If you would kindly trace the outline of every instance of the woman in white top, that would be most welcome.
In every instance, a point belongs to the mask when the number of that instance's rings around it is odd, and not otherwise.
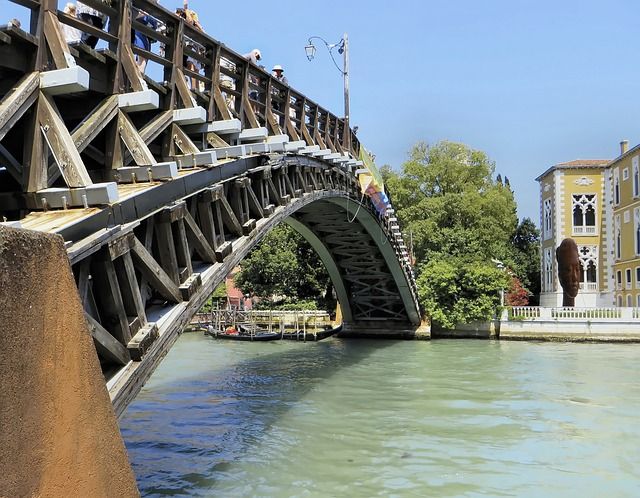
[[[73,27],[62,23],[62,27],[65,39],[68,44],[78,43],[81,39],[82,33],[79,29]],[[76,5],[72,3],[67,3],[64,9],[64,13],[69,15],[73,17],[77,17]]]

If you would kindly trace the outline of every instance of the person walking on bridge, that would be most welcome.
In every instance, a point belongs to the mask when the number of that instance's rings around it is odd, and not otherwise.
[[[106,14],[103,13],[96,9],[90,7],[79,1],[76,4],[76,10],[78,18],[83,21],[101,30],[104,28],[107,18]],[[94,50],[99,39],[94,35],[83,33],[80,40]],[[102,0],[102,4],[107,2]]]

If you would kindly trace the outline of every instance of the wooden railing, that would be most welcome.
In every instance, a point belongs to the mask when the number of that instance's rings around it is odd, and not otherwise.
[[[345,128],[344,119],[333,114],[293,88],[283,84],[262,68],[257,66],[210,36],[200,31],[157,3],[149,0],[111,0],[106,3],[99,0],[87,0],[83,3],[103,13],[107,18],[106,29],[102,30],[62,12],[56,0],[0,0],[0,5],[7,1],[24,6],[30,11],[30,24],[21,29],[24,38],[31,41],[35,56],[25,63],[27,71],[61,69],[70,65],[68,54],[85,67],[87,54],[112,66],[111,77],[104,82],[105,92],[113,94],[141,90],[147,85],[162,95],[161,107],[165,110],[202,106],[206,109],[209,121],[236,118],[240,119],[244,128],[266,127],[271,135],[287,134],[291,140],[303,140],[309,145],[316,145],[334,152],[349,153],[357,159],[360,145],[353,131]],[[67,25],[99,38],[107,46],[96,51],[82,44],[67,46],[61,34],[60,25]],[[140,73],[135,64],[135,54],[161,67],[161,78],[154,78]],[[132,30],[139,31],[153,40],[150,51],[131,45]],[[157,32],[135,19],[137,11],[143,11],[158,20],[163,28]],[[195,71],[184,65],[188,57],[200,67]],[[16,32],[16,27],[5,28]],[[186,79],[192,80],[191,89]]]

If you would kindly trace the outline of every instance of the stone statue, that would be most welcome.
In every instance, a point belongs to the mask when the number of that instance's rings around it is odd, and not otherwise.
[[[563,307],[575,307],[575,299],[579,291],[580,279],[580,271],[581,267],[579,257],[578,248],[576,242],[570,238],[565,238],[556,250],[556,257],[558,265],[558,275],[560,283],[563,289]]]

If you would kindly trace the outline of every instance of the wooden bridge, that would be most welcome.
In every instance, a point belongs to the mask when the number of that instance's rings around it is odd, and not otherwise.
[[[11,24],[0,27],[0,214],[7,225],[62,235],[85,312],[116,412],[121,413],[216,286],[276,224],[286,222],[304,236],[318,252],[332,279],[344,315],[344,334],[412,336],[420,322],[414,279],[401,233],[392,210],[380,217],[361,193],[357,179],[359,141],[343,120],[151,0],[84,0],[85,4],[103,13],[109,19],[104,31],[58,10],[57,0],[11,0],[24,9],[31,22],[21,28]],[[82,43],[66,44],[63,26],[74,28],[103,40],[96,50]],[[131,45],[132,29],[154,40],[152,52]],[[142,10],[161,22],[157,32],[136,20]],[[147,76],[137,68],[136,56],[150,60]],[[0,0],[0,13],[9,4],[9,0]]]

